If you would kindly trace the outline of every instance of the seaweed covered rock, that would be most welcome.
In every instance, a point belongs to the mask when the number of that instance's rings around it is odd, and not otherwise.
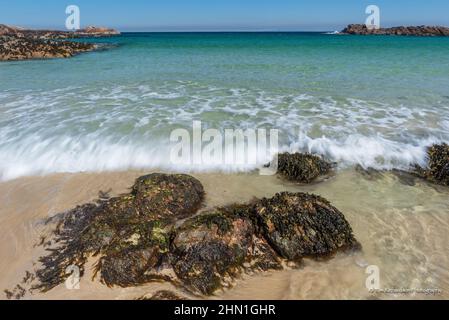
[[[278,155],[278,173],[285,178],[291,181],[306,183],[312,182],[320,176],[328,174],[332,167],[331,163],[324,160],[318,156],[310,154],[296,153],[292,154],[288,153],[283,153]]]
[[[216,290],[227,284],[225,279],[232,279],[239,273],[244,266],[248,268],[265,270],[280,267],[279,261],[274,252],[264,240],[256,236],[256,229],[251,219],[247,216],[249,207],[245,206],[234,206],[227,208],[221,208],[203,215],[193,218],[180,227],[172,243],[173,267],[178,278],[191,290],[205,294],[211,294]]]
[[[427,168],[422,168],[416,165],[415,173],[421,177],[435,183],[442,185],[449,186],[449,144],[443,143],[438,145],[436,144],[428,148],[427,153]]]
[[[72,210],[57,217],[59,221],[55,233],[53,245],[47,249],[50,253],[39,260],[42,264],[42,268],[35,272],[40,283],[34,287],[45,292],[63,282],[67,276],[65,271],[68,266],[75,265],[79,268],[82,276],[87,258],[92,255],[99,255],[95,273],[100,272],[101,280],[108,285],[126,286],[139,284],[150,280],[146,275],[149,269],[154,268],[161,262],[168,251],[171,224],[179,218],[183,218],[194,214],[200,206],[204,196],[203,187],[197,179],[186,175],[176,175],[152,174],[138,179],[134,185],[131,193],[96,203],[79,206]]]
[[[235,278],[244,271],[282,269],[282,259],[298,262],[302,257],[320,257],[330,255],[341,249],[359,247],[343,214],[319,196],[300,193],[280,193],[269,199],[255,200],[251,203],[217,208],[193,217],[200,206],[204,196],[203,186],[195,178],[185,175],[152,174],[137,179],[130,193],[80,206],[55,218],[58,223],[53,238],[48,247],[49,254],[39,259],[43,266],[36,272],[36,279],[39,283],[32,288],[47,291],[63,282],[67,278],[66,269],[74,265],[78,267],[82,277],[87,259],[92,256],[96,257],[94,276],[99,274],[101,282],[108,286],[136,286],[153,281],[168,281],[191,292],[209,295],[221,288],[230,286]],[[9,296],[20,296],[21,292],[19,287],[16,291],[8,291]],[[176,222],[185,218],[189,218],[180,225]]]
[[[264,236],[281,257],[291,260],[298,260],[304,257],[318,257],[330,255],[341,249],[356,248],[360,246],[354,237],[351,227],[341,212],[330,204],[327,200],[318,196],[302,193],[292,193],[284,192],[275,195],[272,199],[262,199],[254,207],[256,218]]]

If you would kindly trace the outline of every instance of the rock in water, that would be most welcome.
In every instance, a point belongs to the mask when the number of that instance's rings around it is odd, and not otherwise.
[[[253,269],[265,269],[280,268],[279,260],[274,252],[264,240],[256,236],[254,223],[248,216],[248,206],[235,206],[233,207],[217,209],[212,212],[199,216],[188,221],[178,230],[172,244],[173,268],[178,278],[191,290],[205,294],[211,294],[216,290],[226,284],[226,279],[232,279],[245,267]]]
[[[441,26],[403,26],[388,28],[368,29],[365,24],[350,24],[343,30],[342,30],[340,34],[365,35],[387,35],[410,36],[449,36],[449,28]]]
[[[78,53],[90,51],[97,49],[99,47],[94,44],[86,43],[63,41],[44,40],[11,36],[0,36],[0,61],[5,60],[43,59],[48,58],[64,58],[71,57]]]
[[[449,186],[449,144],[443,143],[438,145],[436,144],[428,148],[427,153],[427,168],[422,168],[418,166],[415,167],[415,173],[421,177],[435,183],[442,185]]]
[[[263,199],[255,205],[254,210],[262,233],[269,243],[283,258],[296,261],[304,257],[313,257],[328,256],[342,249],[356,249],[360,247],[359,243],[355,240],[351,227],[341,212],[330,204],[327,200],[318,196],[302,193],[291,193],[286,192],[277,194],[272,199]]]
[[[309,183],[321,176],[329,173],[332,167],[331,163],[328,162],[315,155],[309,154],[296,153],[292,154],[288,153],[283,153],[278,155],[278,173],[282,176],[291,181],[306,183]]]

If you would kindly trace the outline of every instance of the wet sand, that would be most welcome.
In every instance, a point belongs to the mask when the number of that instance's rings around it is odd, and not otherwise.
[[[353,228],[355,236],[363,246],[363,252],[351,254],[339,254],[332,259],[325,261],[305,260],[300,268],[245,275],[236,280],[233,287],[217,293],[209,299],[424,299],[432,298],[449,299],[449,188],[434,186],[418,179],[399,179],[396,175],[389,173],[370,176],[365,176],[349,168],[323,182],[306,186],[285,182],[276,177],[260,176],[255,173],[241,174],[192,174],[204,184],[206,192],[205,208],[250,200],[254,197],[270,196],[279,191],[310,192],[323,196],[344,213]],[[80,204],[97,199],[99,191],[110,191],[110,196],[128,192],[135,178],[149,172],[129,171],[124,172],[57,174],[40,177],[28,177],[0,183],[0,290],[11,289],[23,278],[25,271],[33,269],[33,264],[42,253],[42,249],[34,247],[43,231],[43,220]],[[153,283],[135,288],[108,288],[97,281],[91,281],[90,267],[81,281],[79,290],[68,290],[64,284],[46,293],[27,294],[24,299],[132,299],[163,289],[173,289],[169,284]],[[379,293],[373,294],[365,287],[366,269],[370,265],[379,266],[381,289],[439,289],[435,295],[420,293],[394,294]]]

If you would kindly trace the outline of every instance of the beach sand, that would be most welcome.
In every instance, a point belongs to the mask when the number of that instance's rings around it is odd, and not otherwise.
[[[307,186],[285,182],[275,176],[260,176],[256,173],[228,174],[210,173],[192,174],[203,183],[206,193],[205,208],[250,200],[255,197],[271,196],[280,191],[307,192],[321,195],[342,211],[353,228],[355,236],[363,246],[363,252],[348,254],[341,253],[329,260],[323,261],[305,260],[300,268],[243,275],[236,280],[233,287],[217,293],[209,299],[406,299],[449,298],[449,188],[434,186],[418,179],[402,179],[390,172],[365,176],[352,169],[345,169],[325,181]],[[145,171],[129,171],[123,172],[56,174],[39,177],[27,177],[0,183],[0,290],[11,289],[24,278],[25,270],[34,270],[33,264],[42,253],[42,249],[34,246],[45,231],[43,222],[49,217],[83,203],[96,200],[99,191],[110,191],[110,196],[128,192],[136,177],[149,173]],[[161,289],[175,289],[164,283],[154,283],[134,288],[108,288],[96,280],[92,281],[90,267],[81,281],[79,290],[68,290],[64,284],[46,293],[25,294],[25,299],[134,299]],[[368,265],[377,265],[380,271],[380,284],[382,289],[439,289],[435,295],[420,293],[396,294],[370,293],[364,284],[368,275],[365,271]]]

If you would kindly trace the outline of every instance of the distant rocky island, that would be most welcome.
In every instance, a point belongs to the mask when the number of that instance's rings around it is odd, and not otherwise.
[[[403,26],[388,28],[373,29],[369,29],[363,24],[350,24],[343,30],[342,30],[340,34],[363,35],[386,35],[409,36],[424,36],[428,37],[443,36],[449,36],[449,28],[441,26]]]
[[[71,39],[93,37],[105,37],[118,35],[121,33],[115,30],[107,28],[90,26],[86,28],[75,31],[45,30],[34,30],[0,24],[0,61],[34,59],[57,58],[64,58],[71,57],[79,53],[95,50],[99,48],[97,44],[69,41],[66,39]]]

